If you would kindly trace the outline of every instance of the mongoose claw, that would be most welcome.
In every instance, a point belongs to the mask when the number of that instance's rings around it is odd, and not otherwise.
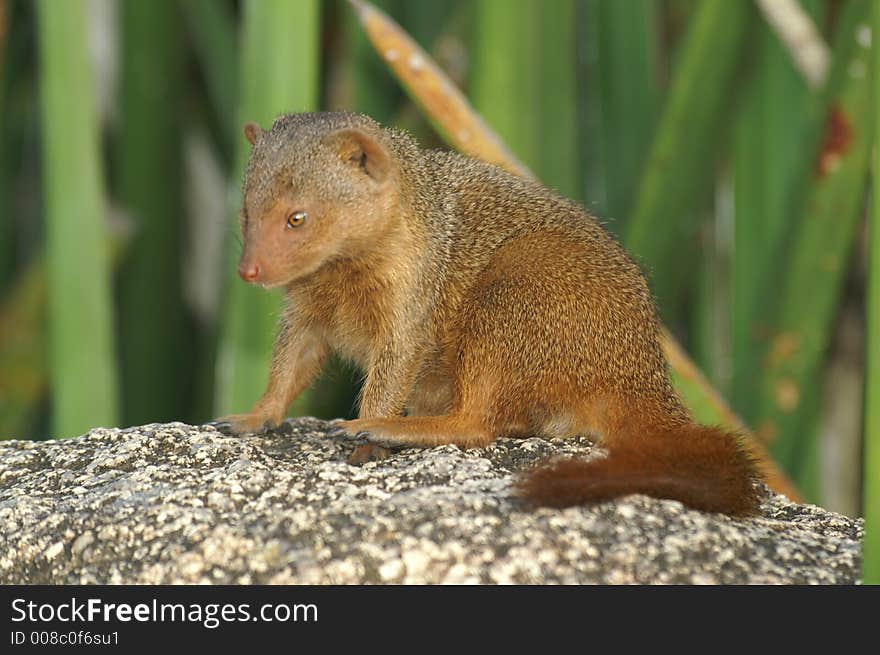
[[[396,418],[367,418],[363,419],[356,419],[339,423],[339,427],[343,430],[345,438],[356,439],[361,443],[368,443],[388,449],[398,449],[423,445],[412,438],[410,431],[401,430]]]
[[[223,434],[234,436],[246,434],[264,434],[273,430],[279,427],[280,423],[269,419],[265,419],[261,416],[253,414],[241,414],[223,417],[204,423],[203,425],[213,427]]]
[[[227,421],[218,419],[218,420],[207,421],[202,424],[205,427],[212,427],[221,433],[229,435],[233,433],[233,429],[231,423]]]
[[[350,438],[350,435],[346,432],[344,428],[331,426],[330,429],[327,430],[326,435],[331,438]]]
[[[327,436],[331,438],[340,438],[360,445],[368,443],[368,433],[361,431],[350,431],[343,427],[336,427],[331,429],[327,432]]]
[[[393,448],[407,445],[404,441],[378,433],[368,426],[364,430],[363,419],[349,421],[342,421],[338,423],[328,432],[328,436],[335,438],[341,438],[360,445],[367,444],[371,444],[387,448]]]

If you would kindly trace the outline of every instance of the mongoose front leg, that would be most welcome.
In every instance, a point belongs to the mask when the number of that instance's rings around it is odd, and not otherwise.
[[[368,371],[361,395],[358,415],[360,419],[378,417],[397,416],[403,413],[407,401],[412,391],[421,362],[415,353],[417,348],[412,344],[389,343],[383,348]]]
[[[387,448],[402,447],[432,447],[452,444],[466,448],[486,446],[494,440],[492,433],[477,421],[457,416],[420,416],[416,417],[399,417],[360,419],[342,422],[339,426],[349,435],[363,435],[373,444]]]
[[[215,421],[225,430],[234,434],[263,431],[277,426],[283,420],[288,408],[293,401],[311,382],[320,370],[329,355],[329,347],[315,332],[302,326],[293,318],[287,317],[275,342],[268,384],[265,392],[248,413],[228,416]]]
[[[356,427],[359,422],[374,418],[399,416],[403,411],[414,384],[421,361],[413,354],[417,349],[411,345],[407,348],[401,348],[396,344],[385,347],[368,373],[361,396],[358,419],[354,421],[344,421],[338,424],[338,428],[344,435],[355,436],[366,428]],[[385,458],[392,454],[390,450],[378,444],[367,444],[356,447],[348,460],[352,465]]]

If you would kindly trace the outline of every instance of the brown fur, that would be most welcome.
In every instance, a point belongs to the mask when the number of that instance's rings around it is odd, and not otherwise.
[[[531,502],[593,501],[636,492],[675,498],[702,509],[740,514],[756,509],[755,469],[732,434],[694,425],[671,386],[659,341],[656,313],[645,279],[630,257],[582,208],[535,183],[512,176],[491,165],[451,153],[422,150],[406,133],[384,129],[365,116],[341,113],[283,115],[267,132],[250,123],[244,133],[254,146],[244,182],[242,277],[267,287],[283,287],[288,303],[276,347],[267,391],[251,412],[228,419],[240,433],[280,422],[293,398],[310,383],[328,354],[335,350],[366,371],[358,419],[341,423],[347,433],[367,432],[374,445],[354,455],[359,462],[382,453],[375,446],[457,444],[464,447],[484,446],[500,436],[568,437],[585,434],[604,440],[613,454],[601,462],[557,464],[536,471],[522,484]],[[288,227],[287,220],[298,210],[309,216],[301,226]]]
[[[753,486],[755,463],[736,437],[718,428],[690,425],[679,430],[648,433],[621,440],[610,448],[610,456],[593,460],[561,459],[538,466],[519,481],[519,492],[528,503],[539,506],[564,507],[605,501],[619,496],[636,493],[677,500],[700,510],[739,516],[754,514],[758,509],[758,496]]]

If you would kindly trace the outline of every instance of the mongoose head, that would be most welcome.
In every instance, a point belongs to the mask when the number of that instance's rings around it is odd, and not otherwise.
[[[396,169],[388,137],[380,126],[366,116],[344,113],[312,113],[280,116],[267,132],[253,122],[244,126],[244,135],[253,146],[245,175],[241,221],[243,248],[238,270],[244,280],[267,288],[285,285],[304,279],[335,259],[357,256],[359,252],[374,248],[393,222],[397,200]]]

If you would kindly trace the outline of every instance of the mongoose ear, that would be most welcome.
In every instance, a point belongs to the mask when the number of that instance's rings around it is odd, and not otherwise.
[[[387,176],[390,166],[390,157],[385,148],[373,138],[359,129],[353,128],[346,128],[335,131],[325,138],[325,143],[334,148],[343,162],[357,167],[376,182],[381,183]]]
[[[258,124],[254,122],[249,122],[244,125],[243,131],[245,138],[249,141],[251,145],[256,145],[258,141],[262,138],[264,132]]]

